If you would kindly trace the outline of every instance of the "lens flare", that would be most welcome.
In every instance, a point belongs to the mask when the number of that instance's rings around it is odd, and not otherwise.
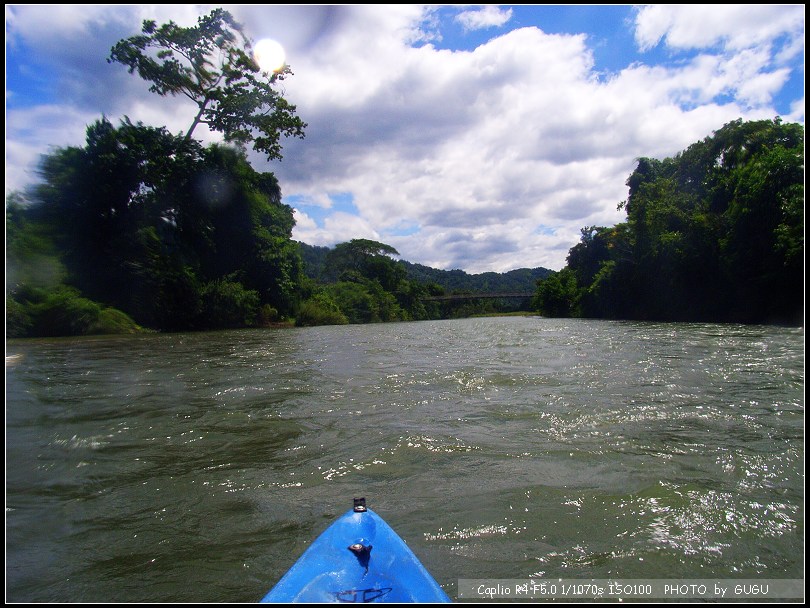
[[[280,70],[284,67],[286,58],[284,49],[281,44],[274,40],[270,39],[262,39],[254,46],[254,58],[262,71],[267,72],[276,72]]]

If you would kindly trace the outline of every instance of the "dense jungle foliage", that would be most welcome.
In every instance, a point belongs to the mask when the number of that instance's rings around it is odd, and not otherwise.
[[[306,325],[438,319],[528,309],[526,298],[438,299],[450,293],[536,293],[532,305],[544,315],[635,319],[803,323],[804,271],[804,131],[802,125],[774,121],[733,122],[671,159],[641,158],[628,180],[627,221],[611,227],[586,226],[559,273],[540,268],[470,275],[460,270],[442,271],[392,258],[400,254],[390,245],[358,238],[327,249],[292,241],[293,209],[282,202],[280,185],[273,173],[257,172],[247,160],[246,145],[272,159],[281,159],[281,137],[303,137],[305,125],[275,86],[292,73],[287,66],[269,75],[252,60],[251,43],[228,12],[217,8],[191,28],[145,21],[141,34],[115,44],[108,60],[151,82],[150,90],[162,96],[184,95],[198,106],[185,135],[123,119],[117,127],[105,117],[88,126],[85,145],[57,149],[41,159],[39,184],[26,193],[11,193],[6,202],[6,336],[17,337],[156,331],[183,331],[293,324]],[[201,123],[222,134],[226,143],[204,146],[191,135]]]
[[[674,157],[662,161],[642,157],[628,179],[629,197],[618,206],[627,210],[627,221],[611,227],[583,227],[581,241],[569,251],[566,267],[539,283],[535,304],[544,315],[653,320],[803,324],[804,299],[804,128],[798,124],[785,124],[777,119],[746,122],[734,121]]]
[[[149,90],[161,96],[185,96],[197,105],[184,135],[124,119],[117,128],[106,117],[87,127],[86,146],[58,149],[42,159],[39,184],[29,192],[10,194],[6,207],[6,336],[15,337],[131,332],[144,330],[181,331],[289,324],[356,323],[451,317],[496,310],[504,304],[492,301],[456,303],[425,300],[425,296],[444,293],[442,287],[409,279],[403,263],[390,258],[398,252],[386,244],[360,239],[341,244],[322,257],[315,275],[302,258],[312,251],[292,240],[293,210],[281,202],[281,191],[274,174],[256,172],[247,161],[247,145],[272,160],[281,158],[281,137],[303,137],[306,125],[276,86],[293,73],[287,65],[268,74],[253,60],[252,43],[227,10],[217,8],[190,27],[144,21],[141,34],[120,41],[112,48],[108,62],[121,64],[151,84]],[[191,136],[200,124],[222,134],[226,144],[204,147]]]
[[[532,306],[543,315],[656,320],[803,323],[803,228],[803,126],[775,121],[733,122],[675,157],[661,161],[642,157],[628,180],[627,221],[613,227],[583,227],[581,241],[570,250],[565,268],[557,273],[541,268],[471,275],[459,270],[443,271],[394,259],[398,251],[383,243],[358,238],[329,249],[292,241],[293,211],[281,201],[280,187],[273,174],[255,172],[239,148],[217,145],[204,148],[194,140],[125,120],[117,128],[105,118],[88,127],[86,146],[57,150],[42,160],[42,183],[29,193],[8,196],[6,210],[7,297],[7,337],[129,332],[142,330],[181,331],[289,324],[309,325],[438,319],[526,309],[526,300],[435,300],[436,296],[457,293],[537,291]]]

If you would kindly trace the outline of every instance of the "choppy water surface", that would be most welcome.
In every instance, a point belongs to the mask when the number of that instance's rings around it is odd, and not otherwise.
[[[6,390],[6,592],[8,601],[187,602],[258,601],[317,535],[360,494],[407,542],[453,598],[459,578],[804,578],[804,334],[798,329],[759,326],[629,323],[531,318],[492,318],[399,324],[16,342],[7,347]]]

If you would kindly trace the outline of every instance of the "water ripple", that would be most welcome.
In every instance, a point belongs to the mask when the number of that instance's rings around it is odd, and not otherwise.
[[[261,597],[311,541],[357,495],[365,495],[452,593],[458,578],[708,578],[803,577],[804,431],[804,332],[790,328],[509,318],[278,330],[23,341],[11,345],[14,356],[7,368],[7,598],[13,601],[252,602]]]

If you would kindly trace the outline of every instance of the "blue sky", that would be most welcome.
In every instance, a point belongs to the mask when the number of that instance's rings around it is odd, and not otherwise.
[[[309,125],[306,139],[286,141],[283,160],[271,163],[251,155],[255,168],[278,175],[286,202],[296,209],[295,239],[327,247],[354,238],[372,238],[396,247],[404,259],[436,267],[481,272],[540,266],[559,270],[584,225],[612,225],[625,219],[616,206],[627,197],[626,180],[639,156],[670,157],[734,119],[782,118],[804,124],[804,5],[462,5],[313,6],[299,5],[6,5],[6,192],[24,189],[36,182],[38,158],[57,147],[84,144],[85,127],[104,115],[115,121],[125,116],[180,133],[187,128],[194,110],[177,98],[164,99],[148,92],[148,84],[105,60],[114,42],[139,33],[142,19],[190,25],[217,6],[224,6],[238,19],[252,39],[272,38],[284,45],[294,75],[284,82],[284,93]],[[201,140],[216,141],[216,135],[200,132]]]

